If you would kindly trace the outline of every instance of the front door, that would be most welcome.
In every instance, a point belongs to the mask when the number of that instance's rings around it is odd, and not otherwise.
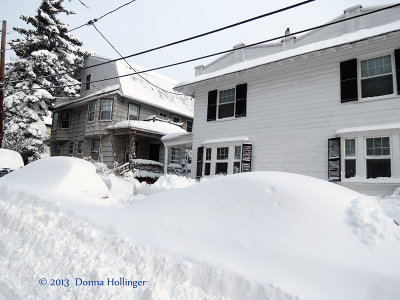
[[[155,161],[159,161],[160,145],[161,144],[150,144],[149,151],[149,159]]]

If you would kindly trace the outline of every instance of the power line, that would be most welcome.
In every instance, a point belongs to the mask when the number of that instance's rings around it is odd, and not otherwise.
[[[95,29],[102,37],[117,53],[134,72],[137,72],[131,65],[123,56],[113,45],[100,31],[96,26],[95,24],[92,24]],[[164,89],[154,84],[140,74],[137,75],[144,80],[149,84],[152,86],[156,87],[158,89],[170,94],[183,96],[183,94],[179,93],[172,92]]]
[[[308,0],[270,12],[261,15],[226,26],[204,33],[187,38],[166,44],[153,48],[132,54],[130,55],[100,63],[78,69],[51,75],[43,76],[33,79],[32,80],[44,78],[60,76],[73,73],[87,69],[118,61],[124,59],[130,58],[158,50],[165,48],[185,42],[209,35],[215,33],[238,26],[249,22],[269,16],[309,3],[316,0]],[[17,83],[23,81],[11,81],[8,83]]]
[[[113,13],[122,8],[136,1],[137,0],[133,0],[124,4],[113,10],[108,12],[101,16],[97,18],[92,19],[85,23],[72,29],[67,31],[67,33],[68,33],[81,28],[85,26],[91,25],[97,22],[106,16]],[[8,48],[4,50],[13,50],[12,48]],[[16,49],[21,48],[23,47],[16,47]]]
[[[375,13],[395,7],[400,6],[400,3],[389,6],[362,14],[344,19],[335,21],[325,24],[298,31],[287,35],[284,35],[262,41],[227,50],[203,56],[191,59],[170,64],[141,71],[112,77],[103,79],[96,80],[90,82],[102,82],[129,76],[145,73],[154,71],[175,66],[208,58],[232,52],[239,49],[243,49],[274,41],[287,37],[295,35],[304,33],[310,31],[345,22],[353,19],[358,18]],[[58,88],[74,86],[79,84],[69,84],[71,85],[51,86],[47,88]],[[28,90],[39,89],[41,88],[19,89],[7,89],[7,88],[3,90]],[[85,82],[81,84],[85,84]]]

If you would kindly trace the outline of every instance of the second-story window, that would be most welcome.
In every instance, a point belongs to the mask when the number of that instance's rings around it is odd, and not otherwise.
[[[101,107],[100,116],[100,120],[112,120],[112,112],[113,100],[111,99],[104,99],[102,100],[101,101]]]
[[[223,90],[219,92],[218,107],[218,119],[220,119],[234,116],[235,98],[235,89],[230,89],[228,90]]]
[[[135,104],[131,103],[129,103],[128,110],[128,120],[139,120],[139,106]]]
[[[61,111],[60,118],[60,128],[62,129],[66,129],[70,128],[71,118],[71,111],[67,110],[63,111]]]
[[[93,121],[94,121],[95,117],[96,103],[96,101],[93,101],[88,104],[88,122]]]
[[[362,61],[361,62],[361,92],[362,98],[378,96],[385,95],[393,93],[393,81],[392,66],[391,55],[385,55],[387,56],[378,57]]]
[[[187,121],[187,132],[192,132],[193,124],[193,122],[191,121]]]
[[[85,85],[85,90],[87,91],[91,89],[91,74],[89,74],[86,76]]]

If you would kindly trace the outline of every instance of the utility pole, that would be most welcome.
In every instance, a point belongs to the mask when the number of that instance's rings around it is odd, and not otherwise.
[[[4,125],[3,127],[4,119],[4,93],[5,71],[5,56],[6,34],[6,24],[7,24],[5,20],[3,20],[2,23],[1,47],[1,51],[0,70],[0,148],[2,148],[3,139],[4,135]]]

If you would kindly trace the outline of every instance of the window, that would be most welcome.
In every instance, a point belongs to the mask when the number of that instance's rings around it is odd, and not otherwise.
[[[91,154],[92,158],[93,159],[97,160],[99,158],[100,150],[100,140],[92,140],[92,150],[91,148],[92,156]]]
[[[131,103],[129,103],[128,110],[128,120],[139,120],[139,106],[135,104]]]
[[[66,129],[70,128],[71,115],[71,111],[67,111],[61,111],[60,122],[60,128],[62,129]]]
[[[361,68],[361,92],[362,98],[372,97],[393,94],[393,85],[392,62],[391,55],[387,55],[379,57],[366,60],[360,62]]]
[[[69,154],[73,154],[74,146],[74,142],[70,142],[69,147]]]
[[[112,118],[112,112],[113,100],[109,99],[103,100],[101,100],[101,107],[100,116],[100,120],[111,120]]]
[[[242,147],[240,146],[235,146],[234,158],[233,171],[234,174],[242,172],[241,171],[240,167],[241,165],[241,153]]]
[[[175,147],[171,148],[171,160],[170,158],[171,163],[179,164],[180,162],[180,149],[178,148],[173,148]]]
[[[86,91],[90,90],[91,86],[91,74],[89,74],[86,76],[85,85],[85,89]]]
[[[390,141],[389,137],[380,137],[376,138],[366,138],[366,158],[367,178],[391,177],[391,170],[390,147]]]
[[[204,174],[205,176],[209,176],[211,173],[211,148],[206,148],[205,155],[205,159]]]
[[[233,117],[234,116],[235,98],[235,89],[233,88],[234,89],[224,90],[219,92],[218,107],[218,118],[220,119],[224,118]]]
[[[82,78],[80,78],[76,80],[80,83],[77,89],[77,94],[79,95],[81,92],[81,88]]]
[[[215,171],[216,174],[222,174],[226,175],[228,170],[228,162],[229,148],[227,147],[223,147],[221,148],[217,148],[217,159]]]
[[[88,122],[94,121],[95,117],[96,103],[96,101],[93,101],[88,104]]]
[[[345,162],[344,160],[345,166],[345,178],[350,178],[355,176],[356,174],[356,144],[355,146],[356,140],[354,139],[346,139],[345,142]]]
[[[181,119],[180,121],[180,117],[174,116],[173,115],[172,121],[175,123],[180,123]]]
[[[59,112],[55,112],[53,113],[52,122],[52,130],[54,130],[58,129],[58,122]]]
[[[191,121],[187,121],[187,132],[192,132],[193,124],[193,122]]]
[[[83,141],[79,141],[78,143],[78,147],[77,152],[78,154],[82,154],[83,148]]]

